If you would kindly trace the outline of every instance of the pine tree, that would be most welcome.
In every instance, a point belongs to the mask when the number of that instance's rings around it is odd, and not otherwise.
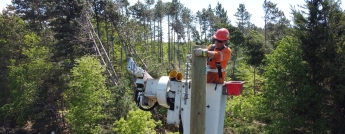
[[[230,24],[231,22],[228,17],[227,15],[227,11],[225,11],[225,10],[221,3],[217,2],[217,5],[214,10],[216,16],[220,19],[220,23],[223,24]]]
[[[250,25],[250,21],[251,15],[247,10],[248,9],[246,9],[244,4],[239,4],[239,8],[238,6],[237,11],[234,16],[235,16],[237,20],[237,24],[239,28],[242,32],[243,33],[245,33],[245,28],[249,26]]]
[[[255,89],[256,85],[256,81],[255,76],[257,68],[263,63],[264,62],[262,62],[265,57],[264,48],[263,38],[264,38],[259,32],[255,31],[250,31],[250,32],[245,40],[244,45],[244,52],[247,56],[248,57],[247,62],[250,65],[254,66],[254,96],[256,93]]]
[[[84,55],[91,52],[92,42],[87,39],[86,35],[88,34],[85,32],[87,28],[86,26],[85,15],[89,7],[88,2],[84,0],[82,1],[61,1],[55,2],[55,4],[49,12],[49,16],[53,17],[54,19],[50,24],[53,30],[57,34],[54,36],[57,41],[54,45],[53,51],[53,55],[52,59],[55,61],[64,61],[64,68],[68,69],[72,68],[74,60],[75,59]]]
[[[265,75],[268,80],[266,94],[266,111],[275,116],[271,121],[270,130],[274,133],[344,133],[344,113],[340,112],[344,105],[344,87],[341,81],[344,81],[344,77],[338,74],[344,74],[344,70],[338,69],[344,67],[343,60],[343,53],[344,47],[341,47],[344,35],[343,31],[344,25],[340,23],[344,18],[344,14],[339,7],[339,3],[331,0],[314,0],[306,1],[304,8],[308,11],[301,12],[293,9],[295,28],[294,33],[296,37],[288,38],[282,41],[280,45],[274,53],[268,60],[268,67]]]

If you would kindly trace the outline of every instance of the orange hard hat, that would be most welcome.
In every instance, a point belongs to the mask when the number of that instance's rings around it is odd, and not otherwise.
[[[218,30],[217,31],[213,36],[215,39],[220,40],[229,40],[230,38],[229,32],[226,28],[222,28]]]

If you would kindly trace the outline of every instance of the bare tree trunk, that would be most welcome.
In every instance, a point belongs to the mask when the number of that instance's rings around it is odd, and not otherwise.
[[[111,58],[110,47],[109,40],[108,27],[108,23],[105,19],[105,23],[106,37],[106,43],[108,51],[107,54],[108,52],[109,58]],[[109,64],[109,63],[108,62],[108,64]]]
[[[161,40],[160,42],[161,32],[161,25],[160,27],[161,22],[159,20],[158,25],[158,38],[157,36],[158,41],[157,46],[158,44],[157,49],[157,56],[159,63],[161,60],[161,45],[160,44]]]
[[[162,27],[163,29],[162,24],[162,18],[160,24],[161,25],[160,28],[161,26],[160,32],[161,30],[160,34],[161,33],[160,39],[161,45],[160,43],[161,47],[161,59],[163,63],[164,59],[164,52],[163,39],[162,41],[163,36],[163,32]]]
[[[121,56],[120,61],[123,61],[123,49],[125,48],[122,48],[120,54]],[[121,47],[123,47],[122,45]]]
[[[101,38],[100,35],[100,29],[99,20],[100,22],[99,17],[99,11],[98,13],[99,9],[97,6],[97,4],[96,0],[94,0],[94,2],[95,6],[94,4],[95,11],[94,9],[95,14],[97,29],[97,33],[99,38]]]
[[[147,26],[146,20],[147,21],[145,17],[144,19],[144,24],[143,24],[145,32],[144,39],[145,37],[144,42],[145,42],[144,45],[146,48],[147,44],[147,40],[148,34],[146,30]]]
[[[155,47],[154,49],[154,44],[156,41],[156,29],[155,20],[154,22],[154,26],[153,35],[154,37],[153,38],[154,40],[152,44],[151,45],[152,49],[151,47],[152,51],[150,52],[152,52],[152,56],[154,59],[154,53]]]
[[[233,68],[231,78],[233,80],[237,80],[236,76],[235,78],[236,63],[237,59],[238,51],[235,50],[234,52],[237,54],[235,54],[236,56],[233,61]],[[235,48],[234,47],[234,49],[235,49]]]
[[[188,48],[190,49],[187,49],[189,54],[190,52],[191,54],[192,49],[191,51],[191,47],[190,34],[190,30],[188,25],[187,29],[188,43]]]
[[[254,66],[254,86],[253,90],[254,92],[254,96],[256,93],[255,89],[256,87],[256,80],[255,76],[256,70],[256,66]]]
[[[170,40],[170,18],[168,14],[168,58],[170,63],[172,59],[171,55],[171,51]]]
[[[150,22],[150,42],[151,46],[153,42],[152,39],[152,35],[153,37],[152,32],[152,19]],[[149,49],[148,51],[150,51]],[[151,47],[151,49],[152,49],[152,48]]]
[[[60,112],[62,113],[62,119],[61,117],[63,125],[63,129],[67,128],[66,127],[65,125],[65,121],[64,118],[65,120],[64,116],[64,112]],[[61,110],[64,111],[64,102],[65,104],[64,99],[62,96],[61,106]]]
[[[180,69],[180,57],[181,53],[180,49],[181,37],[178,37],[178,45],[177,43],[178,47],[178,57],[177,55],[178,61],[178,66]]]
[[[171,31],[173,32],[173,40],[172,38],[173,42],[173,47],[172,56],[173,54],[172,60],[174,61],[176,56],[175,55],[176,51],[175,44],[176,40],[175,42],[175,31]]]
[[[159,56],[158,54],[159,60],[159,62],[162,62],[162,19],[160,19],[159,26],[159,38],[158,36],[159,40],[159,50],[158,48],[159,54],[158,52]]]

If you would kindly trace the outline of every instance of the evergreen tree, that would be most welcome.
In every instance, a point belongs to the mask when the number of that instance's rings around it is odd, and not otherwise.
[[[306,122],[311,122],[308,125],[310,131],[321,133],[320,132],[332,131],[331,133],[345,133],[344,113],[340,112],[344,105],[344,97],[345,93],[343,81],[344,81],[344,77],[338,74],[344,74],[344,69],[338,70],[344,67],[343,61],[343,52],[345,48],[341,47],[344,40],[344,31],[343,33],[344,24],[338,22],[344,21],[344,13],[340,8],[340,1],[328,0],[306,0],[306,4],[304,6],[306,12],[300,12],[296,10],[293,10],[295,29],[295,33],[300,40],[302,45],[301,47],[303,59],[308,65],[307,76],[311,84],[310,86],[312,90],[308,93],[314,96],[307,99],[309,109],[306,113]]]
[[[230,75],[231,80],[238,80],[235,74],[238,73],[237,69],[238,65],[238,61],[239,59],[243,59],[243,48],[245,40],[244,34],[241,32],[239,28],[231,25],[227,26],[229,27],[225,26],[221,26],[228,29],[230,33],[230,41],[229,45],[232,51],[231,62],[232,66],[230,70],[231,70],[231,73],[226,73]]]
[[[48,57],[49,49],[41,44],[41,38],[29,30],[26,23],[14,14],[2,14],[0,21],[0,25],[6,27],[0,27],[7,32],[6,36],[1,36],[0,41],[1,45],[0,57],[3,62],[1,68],[4,69],[1,73],[4,77],[4,81],[1,80],[1,84],[3,91],[0,97],[1,101],[0,108],[0,120],[15,127],[14,130],[26,131],[22,127],[29,121],[36,122],[32,125],[33,133],[34,133],[40,130],[40,132],[47,132],[47,129],[52,130],[52,129],[56,130],[57,118],[56,111],[52,105],[45,105],[46,101],[42,101],[42,92],[45,92],[45,80],[51,77],[52,63],[48,62]],[[6,17],[5,21],[1,20]],[[44,124],[44,128],[40,125]],[[51,98],[55,98],[52,95]]]
[[[283,12],[277,8],[277,4],[270,2],[272,1],[267,1],[265,0],[263,6],[264,11],[265,31],[265,46],[270,46],[273,48],[275,48],[281,39],[286,35],[287,35],[287,30],[290,25],[290,24],[289,20],[285,17],[284,12]]]
[[[251,31],[247,37],[245,39],[244,45],[245,53],[248,57],[248,59],[247,61],[249,65],[252,65],[258,67],[261,63],[262,65],[262,60],[263,60],[265,56],[264,55],[264,49],[263,36],[259,33],[256,31]]]
[[[137,1],[137,3],[136,3],[128,9],[131,11],[132,15],[133,18],[136,19],[141,22],[144,22],[145,20],[144,16],[145,16],[144,14],[146,9],[145,9],[144,5],[141,1]]]
[[[283,39],[273,54],[268,56],[266,70],[264,76],[267,80],[265,83],[266,86],[264,95],[265,99],[263,103],[262,111],[267,112],[267,113],[262,115],[267,115],[266,119],[269,124],[267,125],[268,133],[307,133],[312,131],[319,132],[323,129],[322,124],[326,123],[315,116],[319,115],[315,112],[317,103],[319,98],[314,92],[310,81],[307,74],[308,63],[303,61],[302,52],[303,51],[300,47],[300,42],[295,37],[288,37]]]
[[[211,5],[209,5],[206,11],[206,19],[208,22],[208,32],[207,34],[205,33],[207,37],[206,39],[205,37],[205,41],[210,42],[212,41],[209,41],[213,38],[210,38],[214,36],[212,35],[219,29],[216,29],[216,24],[219,24],[220,23],[220,19],[218,19],[218,16],[217,18],[214,12],[214,9],[212,9]]]
[[[87,22],[85,18],[89,8],[89,5],[87,1],[83,0],[84,1],[61,1],[55,2],[55,4],[49,12],[49,16],[53,17],[54,19],[50,24],[53,30],[57,34],[54,36],[57,41],[54,45],[54,47],[52,51],[54,55],[52,57],[54,61],[64,61],[64,67],[67,69],[71,69],[73,66],[74,59],[82,56],[88,53],[90,53],[90,49],[92,45],[90,41],[85,37],[87,34],[86,32],[87,28],[86,26]]]
[[[264,26],[265,32],[265,45],[267,41],[267,37],[268,27],[273,26],[271,25],[275,23],[278,12],[277,4],[273,3],[270,1],[266,2],[268,1],[265,0],[263,6],[264,11],[265,15],[264,13],[265,28]]]
[[[158,48],[157,52],[159,61],[162,62],[161,59],[162,61],[163,55],[162,57],[163,53],[162,51],[163,49],[162,39],[163,33],[163,28],[162,23],[163,25],[163,20],[165,13],[164,15],[164,10],[165,6],[161,0],[159,0],[156,5],[155,8],[155,15],[156,19],[158,22]],[[170,55],[170,52],[169,53]]]
[[[264,49],[265,51],[263,40],[264,37],[258,32],[256,31],[250,31],[250,32],[246,39],[245,38],[244,47],[244,53],[248,56],[247,63],[250,65],[254,66],[254,96],[256,93],[255,89],[256,85],[256,78],[255,80],[256,69],[264,62],[262,62],[265,57]]]
[[[296,37],[291,37],[284,39],[273,54],[274,55],[268,57],[265,76],[267,79],[267,89],[265,93],[266,99],[264,110],[268,112],[268,116],[274,115],[274,118],[270,118],[270,122],[269,129],[270,133],[344,133],[344,113],[340,112],[344,105],[344,87],[341,81],[344,81],[344,76],[339,76],[345,72],[337,68],[344,68],[343,59],[343,53],[344,47],[338,46],[344,42],[344,33],[342,32],[345,25],[338,22],[344,20],[344,14],[339,7],[339,3],[331,0],[315,0],[306,2],[304,9],[307,10],[302,12],[295,9],[293,11],[295,25],[295,29],[294,33]]]
[[[14,10],[3,10],[6,12],[1,13],[0,16],[0,58],[1,62],[0,67],[0,89],[2,89],[2,93],[0,95],[0,107],[7,103],[8,102],[9,94],[11,91],[9,88],[9,84],[10,82],[8,78],[10,69],[8,68],[11,64],[11,60],[12,60],[16,61],[15,65],[19,64],[22,60],[26,58],[26,57],[22,52],[22,50],[25,46],[23,39],[24,36],[30,32],[26,24],[18,15],[10,13]]]
[[[29,23],[30,27],[35,31],[38,32],[42,30],[47,26],[45,22],[46,20],[50,19],[50,17],[47,13],[47,10],[51,9],[49,8],[51,7],[47,7],[47,1],[45,0],[30,0],[26,1],[18,0],[12,0],[12,3],[14,7],[17,14],[21,15],[21,18]]]
[[[226,12],[221,3],[217,2],[217,5],[214,10],[216,16],[220,19],[220,23],[223,24],[230,24],[231,22],[229,19],[227,15],[227,10]]]
[[[242,32],[243,33],[245,33],[245,28],[249,26],[250,25],[250,21],[251,15],[247,10],[248,9],[246,9],[244,4],[239,4],[239,8],[238,6],[237,11],[234,16],[236,17],[237,21],[238,22],[236,22],[239,28]]]
[[[192,24],[194,17],[192,16],[192,12],[189,8],[185,7],[182,10],[182,14],[181,16],[182,22],[184,26],[186,29],[187,33],[186,38],[187,38],[189,47],[188,46],[189,52],[189,53],[193,50],[191,50],[192,48],[191,43],[192,43],[190,39],[191,35],[191,30],[192,28],[190,27],[194,26]],[[184,35],[182,38],[184,38],[184,41],[185,39]]]

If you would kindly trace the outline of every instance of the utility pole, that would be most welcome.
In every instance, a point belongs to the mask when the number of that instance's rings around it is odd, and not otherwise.
[[[191,100],[191,104],[190,125],[190,130],[191,134],[205,134],[205,129],[206,129],[205,125],[206,113],[206,58],[208,57],[196,56],[195,57],[194,51],[192,51],[192,79]],[[195,46],[194,45],[193,50],[198,48],[207,48],[204,46]]]

